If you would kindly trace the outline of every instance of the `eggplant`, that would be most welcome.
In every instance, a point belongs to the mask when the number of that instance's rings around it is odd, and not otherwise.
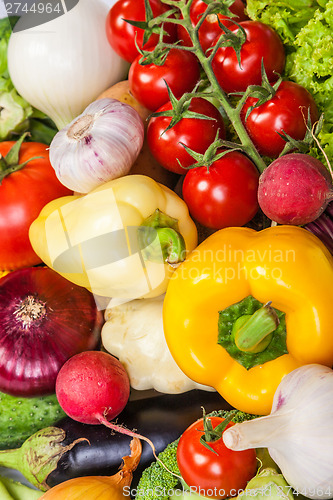
[[[118,423],[147,437],[154,443],[157,454],[170,443],[179,437],[190,424],[202,417],[202,406],[208,412],[219,409],[232,409],[217,392],[212,392],[197,390],[193,390],[179,395],[159,395],[129,402],[124,410],[117,419]],[[131,438],[123,434],[115,433],[104,426],[80,424],[67,417],[55,424],[67,433],[62,445],[66,446],[77,439],[85,438],[90,442],[82,441],[78,443],[71,449],[65,452],[58,461],[57,466],[47,477],[46,484],[51,487],[72,478],[90,475],[112,475],[117,473],[122,462],[122,457],[128,455],[130,450],[129,446]],[[142,455],[139,466],[133,475],[132,486],[136,487],[144,469],[150,465],[154,459],[151,448],[146,442],[142,441]]]
[[[72,478],[94,475],[113,475],[118,472],[123,457],[129,455],[131,438],[124,434],[114,432],[106,426],[81,424],[66,416],[52,426],[39,430],[25,441],[20,448],[0,451],[0,466],[15,468],[34,486],[43,491]],[[117,423],[150,439],[154,444],[157,454],[164,450],[168,444],[180,437],[186,428],[203,415],[203,407],[207,413],[218,409],[228,410],[232,409],[217,392],[202,391],[197,389],[178,395],[169,395],[153,392],[154,396],[137,399],[131,399],[117,419]],[[142,454],[139,466],[133,475],[132,486],[136,487],[143,472],[155,459],[150,445],[142,440]]]

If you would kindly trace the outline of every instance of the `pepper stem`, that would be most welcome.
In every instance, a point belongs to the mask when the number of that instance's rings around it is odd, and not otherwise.
[[[168,263],[171,265],[175,265],[181,262],[185,259],[186,247],[183,236],[180,234],[178,226],[178,220],[156,209],[154,213],[146,219],[143,222],[140,227],[139,236],[140,247],[143,251],[145,258],[152,261],[159,261],[163,256],[163,261]]]
[[[238,349],[245,352],[253,352],[251,353],[261,352],[267,347],[271,340],[273,331],[279,326],[279,319],[276,312],[269,301],[262,307],[256,311],[251,315],[244,315],[239,317],[233,325],[232,335],[234,336],[235,343]]]
[[[157,233],[158,239],[161,246],[163,257],[169,264],[174,265],[184,260],[185,250],[185,243],[184,239],[180,233],[171,228],[158,228]]]

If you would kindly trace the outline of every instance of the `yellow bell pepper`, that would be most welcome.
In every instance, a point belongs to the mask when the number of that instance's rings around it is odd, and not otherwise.
[[[107,182],[84,196],[67,196],[55,200],[45,206],[38,217],[31,225],[29,235],[33,249],[46,265],[53,269],[75,284],[85,287],[94,293],[96,297],[112,298],[114,302],[123,302],[136,298],[157,296],[165,292],[168,282],[178,262],[184,260],[186,253],[192,251],[197,244],[197,229],[189,214],[186,204],[174,192],[146,176],[132,175]]]
[[[227,228],[216,232],[199,245],[177,269],[169,283],[164,303],[163,315],[165,336],[172,355],[179,366],[187,376],[199,383],[214,387],[231,405],[243,411],[261,415],[270,413],[274,393],[281,380],[287,373],[304,364],[315,363],[333,366],[333,324],[332,320],[333,288],[333,258],[324,245],[313,235],[304,229],[296,226],[276,226],[257,232],[247,228]],[[244,313],[250,296],[260,303],[250,314]]]

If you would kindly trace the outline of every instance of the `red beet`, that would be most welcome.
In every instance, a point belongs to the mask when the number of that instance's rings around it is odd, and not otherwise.
[[[324,165],[317,159],[307,154],[293,153],[282,156],[272,162],[264,171],[259,178],[258,201],[263,213],[272,220],[280,224],[304,225],[319,217],[333,198],[333,188],[331,175]]]
[[[86,351],[72,357],[63,365],[58,374],[56,382],[56,393],[59,403],[67,415],[77,421],[87,424],[100,424],[102,417],[109,421],[117,416],[124,408],[128,402],[130,391],[129,377],[124,367],[116,358],[109,354],[101,351]]]

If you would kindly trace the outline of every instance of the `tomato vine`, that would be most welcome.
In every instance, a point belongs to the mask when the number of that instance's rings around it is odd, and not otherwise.
[[[239,147],[255,164],[260,173],[265,169],[267,165],[255,147],[244,126],[240,116],[240,112],[246,99],[253,90],[249,87],[234,107],[229,97],[219,84],[212,67],[212,62],[218,49],[223,46],[231,46],[237,51],[239,63],[239,53],[241,48],[246,39],[246,35],[243,28],[239,25],[239,29],[235,34],[219,22],[220,27],[223,31],[213,49],[207,55],[203,50],[200,44],[198,32],[206,17],[211,14],[219,12],[227,13],[225,9],[233,3],[233,0],[215,1],[206,0],[207,8],[196,26],[193,26],[190,17],[190,7],[194,0],[161,0],[162,3],[172,7],[157,18],[152,18],[147,24],[148,28],[162,22],[160,37],[158,42],[153,51],[147,51],[140,49],[141,57],[140,63],[145,64],[153,62],[157,64],[163,63],[163,59],[162,55],[175,48],[189,51],[195,54],[205,74],[210,85],[209,89],[203,92],[194,92],[193,95],[209,98],[214,98],[219,102],[235,131],[240,141],[240,145],[233,145]],[[166,22],[181,25],[187,30],[192,42],[192,46],[186,46],[174,44],[169,44],[163,41],[163,23]],[[149,4],[148,0],[145,0],[145,6]],[[233,15],[229,12],[229,16]]]

